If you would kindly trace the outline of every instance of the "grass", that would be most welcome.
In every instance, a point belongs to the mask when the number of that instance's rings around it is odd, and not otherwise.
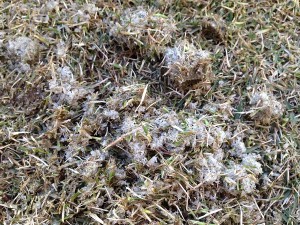
[[[57,1],[29,1],[1,1],[0,6],[0,214],[0,224],[210,224],[298,224],[300,215],[299,118],[300,85],[299,76],[299,30],[300,12],[299,1],[196,1],[190,0],[142,1]]]

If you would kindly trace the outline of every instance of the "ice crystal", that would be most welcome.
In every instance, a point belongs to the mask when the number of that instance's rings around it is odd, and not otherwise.
[[[18,57],[20,60],[25,62],[34,60],[35,57],[38,53],[38,44],[34,41],[31,39],[27,37],[21,36],[22,37],[17,37],[17,38],[13,40],[9,40],[7,48],[10,55]]]

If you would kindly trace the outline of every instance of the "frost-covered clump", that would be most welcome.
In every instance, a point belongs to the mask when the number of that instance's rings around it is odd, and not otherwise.
[[[231,148],[229,151],[229,152],[232,156],[242,158],[244,154],[248,153],[247,152],[247,148],[245,143],[244,140],[245,139],[247,135],[245,135],[246,132],[249,128],[244,124],[237,124],[237,126],[230,128],[232,129],[232,133],[230,133],[230,136]],[[250,130],[249,132],[251,132]]]
[[[202,120],[192,116],[179,115],[172,111],[164,114],[156,119],[155,119],[153,123],[150,123],[152,140],[151,144],[151,148],[155,149],[162,148],[169,152],[179,152],[184,151],[187,147],[196,148],[203,146],[211,147],[214,151],[215,150],[219,149],[223,143],[227,140],[227,136],[222,127],[217,126],[211,127],[205,124]]]
[[[218,107],[217,104],[207,103],[209,104],[205,104],[202,109],[202,110],[207,113],[214,114],[218,111]]]
[[[233,111],[233,109],[230,102],[226,102],[221,104],[215,103],[208,103],[203,106],[202,110],[206,113],[208,113],[214,115],[220,115],[220,118],[225,121],[226,121],[230,120],[233,116],[232,109]]]
[[[259,159],[261,159],[261,157],[259,155],[255,154],[245,154],[243,157],[242,161],[242,165],[249,171],[256,175],[258,175],[262,173],[262,168],[260,163],[256,161]]]
[[[131,144],[130,147],[132,151],[133,157],[134,160],[140,163],[145,164],[148,162],[146,156],[146,146],[145,142],[140,141],[136,141]]]
[[[182,55],[182,51],[180,51],[180,48],[176,47],[172,47],[174,48],[167,48],[165,52],[165,61],[167,66],[172,66],[170,65],[177,63],[175,62],[179,62],[182,58],[183,57]]]
[[[127,9],[125,14],[121,17],[121,25],[127,27],[128,32],[129,31],[133,31],[137,27],[141,26],[140,27],[147,25],[148,16],[149,16],[147,11],[142,8],[138,8],[137,10]]]
[[[121,130],[121,135],[130,133],[130,138],[131,139],[126,139],[128,145],[132,151],[139,154],[137,155],[145,156],[147,152],[146,148],[170,154],[171,153],[177,153],[185,151],[187,149],[192,149],[202,147],[206,147],[210,148],[214,151],[217,151],[227,139],[226,132],[219,126],[210,127],[209,123],[206,125],[202,120],[193,116],[188,116],[183,114],[179,114],[174,111],[168,112],[155,112],[159,115],[156,115],[152,118],[147,118],[147,121],[140,122],[136,122],[130,117],[125,118],[120,130]],[[133,134],[129,132],[136,130]]]
[[[266,124],[270,123],[271,119],[276,119],[283,115],[284,109],[282,104],[276,100],[274,96],[273,95],[266,92],[256,92],[250,99],[250,103],[252,106],[251,108],[252,112],[250,116],[256,120],[264,124]]]
[[[74,14],[70,17],[72,19],[73,23],[88,23],[91,18],[95,17],[96,14],[99,9],[95,4],[89,3],[88,4],[84,4],[80,6],[75,4],[72,6]],[[75,32],[77,32],[82,31],[82,27],[78,26],[75,30]]]
[[[34,61],[37,55],[38,55],[39,47],[37,43],[31,39],[27,37],[21,36],[22,37],[18,37],[13,40],[8,41],[7,48],[9,56],[14,57],[22,62],[30,62]]]
[[[208,183],[218,182],[224,169],[224,165],[221,161],[223,158],[223,153],[221,149],[219,149],[219,150],[216,154],[206,153],[204,157],[200,159],[199,163],[201,167],[200,176],[201,182]]]
[[[55,9],[59,6],[59,2],[58,1],[50,0],[51,1],[47,1],[46,8],[48,11],[51,11]]]
[[[122,125],[116,131],[118,137],[115,137],[113,141],[117,140],[121,142],[126,143],[134,160],[144,164],[148,163],[147,156],[147,150],[153,150],[168,154],[182,152],[188,149],[193,149],[203,147],[209,148],[214,152],[219,150],[223,143],[227,141],[228,136],[221,126],[211,126],[208,121],[206,125],[204,121],[194,116],[177,113],[174,111],[164,112],[157,110],[153,116],[149,115],[143,119],[132,116],[125,116]],[[110,114],[115,115],[113,111],[104,110],[105,115]],[[109,146],[106,142],[104,146]]]
[[[143,196],[143,197],[148,195],[152,195],[156,194],[164,188],[165,184],[165,183],[158,180],[145,179],[144,177],[141,177],[140,185],[136,186],[132,186],[134,187],[132,188],[136,194],[137,193],[139,196]]]
[[[258,183],[258,175],[262,174],[262,169],[261,164],[256,160],[260,158],[258,157],[260,156],[254,154],[250,154],[246,155],[245,153],[243,160],[241,164],[236,164],[236,163],[232,161],[230,162],[228,167],[225,171],[224,183],[228,190],[234,193],[235,192],[241,192],[245,194],[248,194],[254,192],[256,188],[256,184]]]
[[[213,151],[214,150],[218,150],[222,145],[228,138],[227,134],[221,126],[211,126],[207,120],[201,120],[191,117],[185,119],[185,121],[187,126],[186,127],[188,136],[184,136],[185,142],[189,142],[192,143],[191,147],[204,147],[202,146],[211,147]],[[192,134],[194,134],[194,138],[192,141],[191,137],[193,137]]]
[[[15,64],[11,64],[9,61],[10,66],[9,67],[10,69],[16,71],[20,73],[25,73],[30,71],[31,69],[30,65],[28,63],[20,62],[15,62]]]
[[[126,117],[121,127],[121,129],[124,133],[128,133],[129,132],[138,127],[137,126],[137,125],[135,121],[130,117]]]
[[[84,113],[86,117],[90,117],[94,115],[94,114],[97,109],[96,105],[98,98],[98,94],[96,93],[91,93],[91,94],[86,96],[86,100],[83,104],[83,109],[85,113]]]
[[[213,75],[211,69],[211,60],[209,52],[197,49],[194,45],[191,44],[186,41],[181,41],[176,44],[173,48],[167,48],[165,52],[165,64],[169,70],[167,74],[170,81],[171,85],[175,85],[178,89],[183,90],[197,89],[205,91],[209,89],[212,81]]]
[[[236,192],[241,192],[250,193],[254,191],[256,187],[256,185],[257,179],[252,175],[247,173],[245,169],[242,165],[231,162],[231,164],[229,167],[225,172],[226,175],[224,179],[224,183],[228,190],[229,191],[233,193]]]
[[[180,127],[180,124],[178,116],[176,113],[171,111],[172,112],[166,113],[161,115],[155,119],[150,123],[151,131],[152,141],[150,145],[152,149],[166,149],[166,151],[176,151],[174,150],[179,148],[176,144],[177,141],[179,141],[179,132],[182,131]]]
[[[134,83],[135,84],[115,88],[114,93],[111,98],[107,99],[106,102],[108,109],[117,111],[124,110],[128,113],[133,112],[131,111],[137,112],[144,111],[146,107],[155,102],[155,99],[148,97],[150,96],[146,93],[142,98],[145,89],[147,93],[147,85]]]
[[[167,48],[165,52],[165,61],[167,66],[173,65],[173,64],[182,62],[183,63],[189,63],[190,66],[197,64],[197,60],[202,59],[209,59],[211,54],[207,51],[197,49],[194,45],[185,40],[177,42],[173,48]],[[188,62],[186,61],[191,60]]]
[[[132,153],[132,158],[137,162],[144,164],[148,163],[147,162],[146,155],[146,145],[147,141],[144,139],[142,129],[138,129],[142,127],[138,125],[131,117],[127,117],[123,122],[123,123],[121,127],[121,131],[123,134],[130,134],[129,136],[125,136],[127,137],[126,141],[130,150],[131,155]]]
[[[150,11],[152,10],[147,10],[139,6],[137,9],[130,8],[126,10],[122,13],[120,17],[115,24],[110,25],[110,30],[109,32],[110,36],[114,37],[116,41],[127,44],[125,45],[132,49],[138,47],[145,50],[147,54],[150,49],[150,53],[161,52],[161,47],[165,45],[171,41],[173,35],[176,30],[175,24],[173,19],[161,14]]]
[[[86,96],[88,92],[85,88],[81,86],[79,82],[77,82],[71,69],[67,66],[63,67],[61,67],[57,69],[57,73],[53,75],[51,80],[49,82],[49,88],[51,92],[58,95],[58,99],[57,103],[61,103],[66,102],[71,105],[77,105],[79,100]]]
[[[84,161],[80,167],[80,174],[83,174],[81,175],[87,176],[87,177],[96,175],[97,171],[99,167],[99,164],[97,162],[93,161],[86,161],[85,163]]]
[[[212,144],[213,149],[217,149],[221,147],[221,146],[227,139],[227,134],[223,129],[222,127],[215,126],[213,127],[209,130],[214,140],[214,142]]]
[[[233,141],[231,145],[233,149],[232,149],[231,153],[233,156],[237,156],[242,157],[244,153],[245,154],[247,149],[246,148],[245,144],[240,137],[238,137],[234,140]]]
[[[65,58],[67,53],[67,48],[65,42],[62,40],[61,40],[57,43],[56,54],[58,58]]]
[[[84,4],[82,8],[83,10],[84,11],[91,15],[95,15],[99,10],[99,8],[93,3],[86,3],[88,4]]]
[[[162,115],[158,117],[153,121],[156,128],[163,130],[171,126],[178,126],[179,124],[179,119],[177,113],[173,111],[171,111],[171,112],[163,114]]]
[[[103,115],[106,117],[110,119],[115,120],[119,118],[119,114],[118,112],[114,110],[109,110],[107,109],[103,111]]]
[[[82,175],[87,176],[87,177],[96,175],[97,172],[102,163],[105,161],[108,155],[106,152],[103,152],[99,150],[95,150],[91,151],[89,156],[87,156],[85,160],[79,163],[78,170]]]

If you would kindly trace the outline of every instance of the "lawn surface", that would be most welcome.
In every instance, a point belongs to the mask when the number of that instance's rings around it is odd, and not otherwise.
[[[273,224],[299,224],[300,159],[300,9],[298,0],[274,1],[146,0],[85,0],[43,1],[0,1],[0,224],[53,224],[57,225],[70,224],[190,224]]]

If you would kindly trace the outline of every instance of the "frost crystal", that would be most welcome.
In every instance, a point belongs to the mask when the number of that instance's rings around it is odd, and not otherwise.
[[[212,114],[216,113],[218,109],[217,106],[209,103],[205,105],[204,105],[202,109],[203,109],[204,112],[208,112]]]
[[[198,49],[193,45],[185,41],[181,41],[176,44],[173,48],[167,48],[165,51],[165,63],[169,70],[168,72],[170,80],[170,83],[176,85],[179,89],[183,90],[192,88],[193,89],[199,89],[196,87],[206,90],[210,85],[211,80],[213,76],[210,63],[211,60],[209,52]]]
[[[262,173],[261,165],[257,162],[254,160],[253,162],[253,157],[257,157],[256,156],[250,155],[251,156],[246,156],[246,160],[245,161],[243,160],[242,164],[235,164],[234,162],[230,162],[229,166],[225,171],[225,175],[224,182],[227,187],[229,191],[236,191],[241,189],[244,193],[251,193],[255,190],[258,180],[255,175]],[[250,165],[256,167],[249,172],[251,172],[255,174],[248,173]]]
[[[129,9],[125,11],[124,17],[121,18],[121,25],[127,27],[128,31],[131,31],[135,29],[134,26],[144,26],[147,22],[147,20],[148,12],[141,8],[140,8],[135,11],[133,11]],[[133,27],[130,26],[133,25]]]
[[[85,4],[83,7],[83,10],[89,13],[89,14],[93,14],[98,13],[96,12],[100,9],[97,7],[96,6],[96,5],[91,3],[87,3],[89,4]]]
[[[202,159],[200,159],[200,164],[202,168],[200,176],[204,182],[211,183],[218,181],[223,170],[223,164],[212,154],[208,153],[205,155],[207,156]]]
[[[176,44],[175,47],[169,48],[167,48],[165,52],[165,56],[166,64],[169,66],[176,63],[181,64],[188,64],[192,66],[192,64],[197,64],[197,61],[203,59],[209,59],[211,54],[207,51],[200,50],[195,47],[195,46],[191,44],[186,41],[181,41]]]
[[[94,176],[97,172],[99,167],[100,167],[102,162],[107,158],[107,153],[99,150],[94,150],[92,151],[91,151],[89,156],[87,157],[85,161],[80,164],[79,163],[79,168],[78,168],[82,175],[87,176]]]
[[[80,85],[75,79],[73,74],[70,68],[66,66],[65,67],[61,67],[57,69],[57,73],[58,77],[54,76],[53,77],[49,82],[49,89],[54,93],[59,95],[60,97],[59,101],[60,103],[65,101],[66,102],[70,104],[77,104],[77,101],[82,98],[88,94],[87,90],[86,90],[82,87]]]
[[[37,43],[31,40],[30,38],[26,37],[19,37],[17,38],[9,41],[8,44],[7,48],[10,55],[15,56],[16,56],[22,60],[20,61],[26,61],[33,60],[36,55],[37,55],[38,51],[38,47]]]
[[[253,118],[264,123],[269,123],[272,118],[278,118],[283,114],[284,110],[284,109],[281,103],[276,100],[274,96],[265,92],[258,92],[253,95],[250,101],[251,106],[252,105],[251,110],[252,108],[253,112],[251,115]]]
[[[246,154],[248,155],[244,155],[244,157],[242,161],[243,166],[255,174],[258,175],[262,173],[262,168],[260,163],[256,161],[258,160],[256,159],[260,159],[260,156],[255,154]]]
[[[132,143],[130,147],[131,148],[133,152],[132,152],[134,160],[143,164],[146,164],[147,162],[147,160],[145,156],[146,154],[146,147],[145,143],[139,142],[134,142],[136,143]]]
[[[110,25],[109,35],[117,40],[126,44],[128,47],[133,48],[139,47],[140,49],[144,49],[151,52],[158,52],[162,51],[161,45],[164,45],[171,41],[172,35],[176,29],[174,22],[172,19],[156,14],[150,10],[148,11],[141,7],[136,8],[130,8],[122,12],[116,23],[108,22]]]
[[[151,143],[150,147],[153,149],[158,149],[162,147],[163,147],[164,144],[166,139],[165,134],[159,134],[161,135],[155,134],[154,133],[152,137],[153,141]]]
[[[60,40],[57,45],[57,48],[56,53],[59,58],[64,58],[66,55],[67,51],[66,46],[64,41]]]
[[[231,146],[233,147],[233,150],[232,155],[241,157],[245,152],[246,154],[246,148],[244,143],[239,136],[236,140],[234,140]]]
[[[104,110],[103,114],[104,116],[109,118],[113,120],[114,120],[119,118],[119,113],[117,111],[113,110]]]
[[[46,5],[47,9],[50,11],[56,8],[59,4],[59,3],[60,2],[56,1],[50,0],[52,1],[48,1]]]
[[[214,140],[213,147],[216,149],[220,148],[223,143],[225,140],[227,136],[223,129],[220,127],[213,127],[210,132],[212,135]]]
[[[71,67],[65,66],[63,67],[61,67],[57,69],[57,71],[60,75],[61,76],[61,80],[66,82],[70,82],[70,83],[75,81],[74,78],[74,76],[70,68]]]
[[[92,157],[96,160],[102,162],[106,159],[107,155],[107,153],[105,152],[103,152],[99,150],[94,150],[90,152],[91,157]]]
[[[156,118],[154,122],[157,127],[158,128],[160,129],[164,129],[171,126],[175,126],[178,125],[179,121],[178,122],[177,114],[174,112],[169,112],[171,113],[164,114],[160,117]]]
[[[165,58],[167,66],[169,66],[174,63],[179,62],[179,61],[181,57],[180,51],[179,48],[175,47],[173,48],[167,48],[165,54]]]
[[[256,186],[256,184],[257,180],[252,176],[247,176],[242,179],[241,180],[241,187],[244,191],[246,193],[251,193],[255,190]]]
[[[136,126],[134,119],[133,121],[132,118],[128,117],[126,117],[122,125],[121,130],[125,133],[132,131]]]

